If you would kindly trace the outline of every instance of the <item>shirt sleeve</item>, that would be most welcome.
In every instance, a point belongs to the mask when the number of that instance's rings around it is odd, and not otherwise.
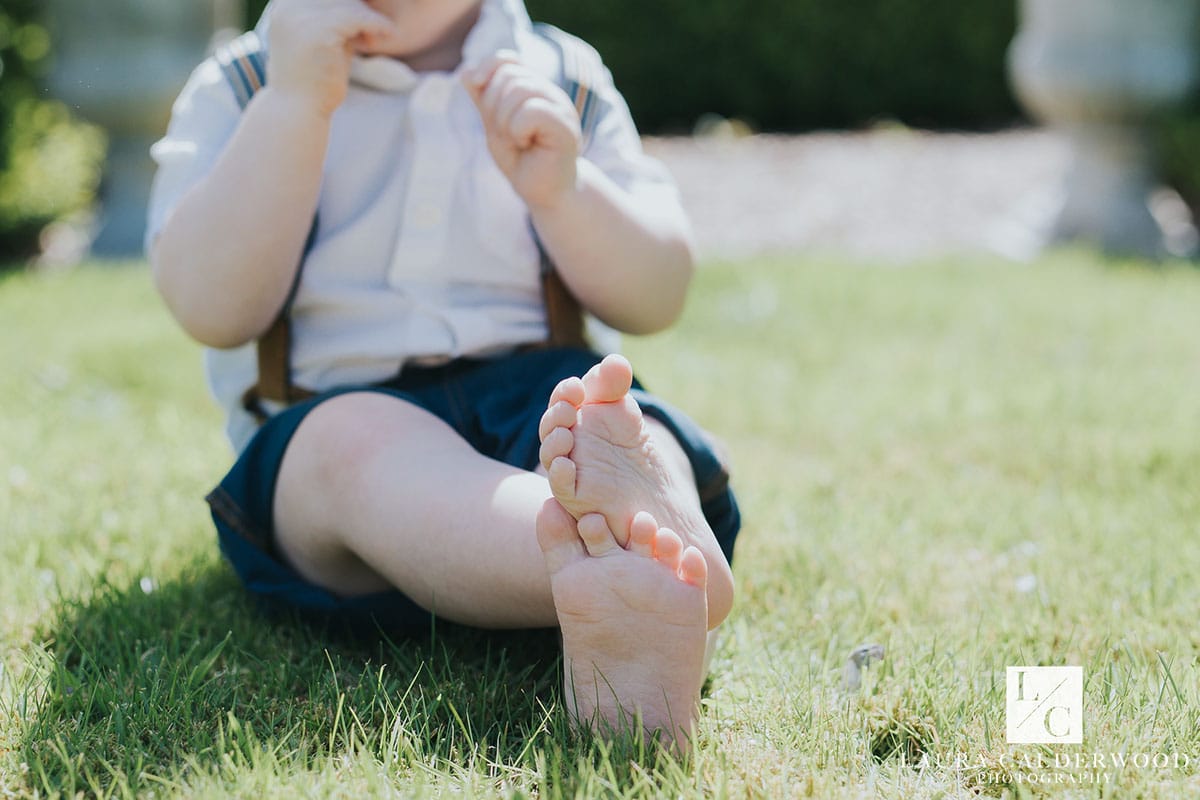
[[[597,166],[619,186],[627,191],[636,193],[652,191],[663,194],[663,200],[672,198],[679,203],[677,188],[670,174],[663,164],[644,152],[639,134],[625,99],[617,89],[608,68],[602,68],[594,78],[596,84],[591,87],[595,97],[597,119],[586,142],[582,155]]]
[[[237,127],[241,114],[236,98],[215,59],[208,59],[195,69],[173,106],[166,135],[151,147],[150,154],[157,167],[149,199],[145,249],[148,254],[153,243],[179,202],[194,185],[210,171]]]

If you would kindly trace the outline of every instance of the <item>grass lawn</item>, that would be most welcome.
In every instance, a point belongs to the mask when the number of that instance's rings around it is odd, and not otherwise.
[[[686,763],[622,742],[572,739],[564,723],[554,637],[544,632],[493,634],[445,626],[413,639],[348,641],[255,612],[217,555],[202,497],[228,463],[218,415],[203,389],[199,351],[172,325],[139,265],[46,276],[8,272],[0,287],[0,796],[421,796],[1042,797],[1200,797],[1200,270],[1105,262],[1068,252],[1028,266],[986,261],[887,267],[804,258],[706,266],[684,321],[670,333],[627,345],[644,381],[728,441],[746,521],[734,566],[741,593],[715,660],[697,750]],[[1006,666],[1075,665],[1084,669],[1083,745],[1009,745],[1005,735]],[[851,649],[866,642],[887,648],[855,692],[842,687],[842,668]]]

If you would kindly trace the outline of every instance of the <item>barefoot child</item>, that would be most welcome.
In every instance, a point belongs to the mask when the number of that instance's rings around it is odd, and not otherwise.
[[[674,187],[659,165],[644,155],[626,107],[603,68],[590,88],[597,117],[584,138],[577,109],[556,82],[564,55],[533,29],[520,0],[275,0],[257,29],[268,56],[265,83],[243,107],[215,59],[200,65],[177,101],[168,133],[152,151],[159,165],[146,242],[158,288],[183,329],[205,346],[210,387],[225,410],[237,461],[209,498],[223,553],[255,596],[350,624],[367,618],[389,627],[427,624],[432,614],[466,625],[500,628],[559,626],[562,634],[566,704],[578,725],[618,725],[631,714],[681,748],[693,732],[708,640],[733,604],[730,559],[739,516],[723,470],[704,435],[686,417],[639,389],[626,360],[578,348],[545,346],[548,320],[540,289],[540,246],[580,304],[602,323],[633,334],[663,329],[679,315],[692,269],[689,230]],[[264,422],[243,409],[242,394],[256,382],[255,342],[289,302],[291,374],[310,394],[302,402],[267,404]]]

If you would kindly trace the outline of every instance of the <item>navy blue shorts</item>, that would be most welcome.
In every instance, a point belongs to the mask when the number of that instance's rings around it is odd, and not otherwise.
[[[207,498],[217,528],[221,550],[250,593],[275,608],[290,608],[304,616],[355,629],[377,627],[390,631],[428,626],[431,615],[398,590],[353,597],[341,597],[303,579],[281,559],[274,545],[273,500],[278,472],[288,443],[306,415],[326,399],[349,392],[369,391],[392,395],[431,412],[451,426],[481,454],[522,469],[532,470],[538,465],[538,425],[552,390],[563,378],[582,375],[602,358],[593,352],[576,349],[544,349],[488,360],[464,359],[434,368],[408,367],[398,377],[381,384],[341,387],[297,404],[268,419],[256,433],[218,487]],[[648,394],[637,381],[632,394],[646,415],[659,421],[675,435],[692,464],[705,515],[727,559],[732,561],[734,542],[740,527],[740,516],[727,469],[708,436],[682,413]]]

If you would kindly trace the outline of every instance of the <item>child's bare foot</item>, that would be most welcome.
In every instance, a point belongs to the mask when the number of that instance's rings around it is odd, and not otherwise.
[[[683,751],[691,738],[698,709],[707,634],[706,586],[707,566],[704,556],[695,547],[685,547],[677,534],[659,527],[649,513],[636,514],[628,533],[628,548],[621,548],[601,515],[589,514],[577,522],[555,499],[549,499],[537,517],[537,538],[545,556],[562,637],[564,661],[564,695],[573,720],[582,727],[623,729],[639,715],[642,726]]]
[[[622,545],[636,512],[647,511],[666,527],[682,533],[685,543],[699,548],[709,566],[708,594],[709,628],[714,628],[728,615],[733,599],[733,575],[701,510],[694,481],[673,471],[655,446],[640,408],[629,392],[632,384],[632,369],[628,361],[619,355],[610,355],[581,378],[567,378],[552,393],[538,432],[542,439],[540,458],[556,500],[578,520],[591,513],[602,514]]]

